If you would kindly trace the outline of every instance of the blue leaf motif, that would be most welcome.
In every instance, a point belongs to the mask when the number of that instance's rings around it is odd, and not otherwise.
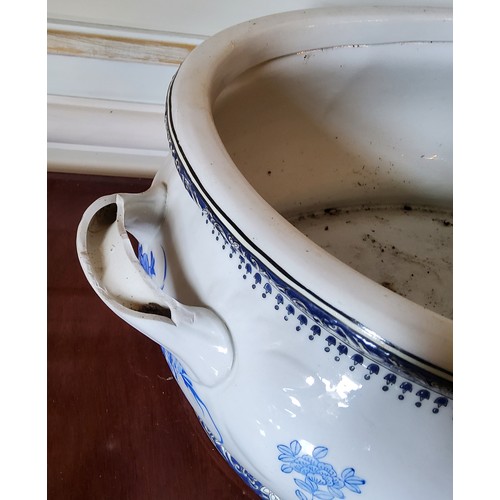
[[[355,470],[352,468],[345,468],[341,475],[344,481],[345,486],[350,490],[357,493],[361,493],[359,486],[365,484],[365,480],[355,476]]]
[[[291,466],[287,465],[282,465],[281,468],[282,472],[286,473],[290,473],[294,470],[293,469]]]
[[[307,498],[301,491],[297,489],[296,491],[295,489],[295,493],[297,497],[301,500],[307,500]]]
[[[344,499],[345,497],[344,493],[340,489],[332,487],[328,487],[328,491],[332,494],[333,498],[337,498]]]
[[[295,440],[290,443],[290,449],[291,449],[293,454],[297,456],[300,452],[302,448],[300,444],[297,440]]]
[[[207,406],[197,393],[191,380],[183,367],[176,357],[173,354],[162,347],[162,351],[166,358],[167,362],[171,369],[173,374],[180,385],[179,376],[185,386],[191,393],[199,407],[203,416],[210,420],[212,423],[214,428],[218,435],[219,441],[222,444],[224,440]]]
[[[345,484],[346,487],[350,490],[356,493],[361,493],[361,489],[353,482],[351,481],[346,481]],[[360,484],[359,485],[365,484],[365,481],[363,480],[359,480],[360,482],[356,484]]]
[[[315,498],[322,500],[331,500],[335,498],[331,493],[322,491],[320,491],[315,493]]]
[[[318,460],[325,457],[328,453],[328,448],[320,446],[317,447],[313,449],[313,457]]]
[[[138,249],[138,254],[139,261],[142,267],[146,272],[150,276],[156,276],[155,267],[155,259],[152,251],[150,251],[149,257],[143,250],[142,244],[139,244]]]
[[[279,455],[278,459],[283,462],[291,462],[295,461],[295,457],[291,455],[282,453],[284,454],[282,454]]]
[[[300,479],[296,478],[294,480],[297,485],[298,486],[302,489],[307,491],[312,494],[313,492],[313,490],[310,484]]]
[[[306,482],[309,486],[314,494],[318,489],[318,484],[310,479],[308,478],[306,478]]]
[[[281,457],[285,455],[293,458],[294,456],[294,455],[292,451],[288,446],[284,445],[279,445],[277,446],[278,450],[283,454],[278,457],[280,461],[281,460],[283,459]]]

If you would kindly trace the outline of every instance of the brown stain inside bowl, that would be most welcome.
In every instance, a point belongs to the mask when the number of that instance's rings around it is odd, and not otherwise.
[[[328,208],[321,211],[299,216],[288,220],[298,229],[322,248],[346,264],[388,289],[444,316],[451,319],[453,314],[452,303],[452,242],[453,224],[451,211],[405,204],[397,206],[384,206],[356,207],[345,209]]]

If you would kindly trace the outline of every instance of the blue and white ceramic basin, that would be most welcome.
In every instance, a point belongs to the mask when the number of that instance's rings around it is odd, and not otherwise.
[[[168,88],[165,122],[171,153],[147,192],[138,195],[115,194],[97,200],[84,214],[78,233],[78,251],[83,270],[98,295],[117,315],[160,344],[174,375],[210,439],[234,469],[264,499],[446,499],[452,496],[452,225],[452,19],[450,10],[425,8],[338,8],[291,12],[254,20],[229,29],[204,42],[186,59]],[[140,242],[137,257],[129,240],[129,232]]]

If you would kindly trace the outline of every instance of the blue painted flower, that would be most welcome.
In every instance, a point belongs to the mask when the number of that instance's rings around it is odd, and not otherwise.
[[[282,472],[287,473],[297,472],[303,476],[303,478],[294,478],[295,484],[300,488],[295,491],[297,497],[301,500],[317,499],[322,500],[331,500],[336,498],[345,499],[344,488],[356,493],[361,493],[360,485],[365,484],[365,480],[355,476],[355,468],[346,468],[339,476],[333,466],[326,462],[321,461],[328,453],[328,448],[321,446],[315,447],[311,455],[305,454],[301,454],[302,448],[298,440],[293,440],[289,446],[281,444],[277,446],[280,453],[278,458],[283,464],[281,467]]]
[[[144,252],[141,244],[139,244],[138,251],[139,256],[138,256],[140,264],[149,276],[156,276],[155,267],[155,259],[152,251],[150,251],[149,256]]]
[[[184,385],[191,393],[194,399],[200,408],[201,414],[199,418],[203,417],[212,423],[213,428],[217,435],[218,443],[223,444],[223,438],[208,408],[197,392],[191,379],[178,359],[169,351],[162,346],[160,347],[172,372],[172,373],[179,384],[182,379]]]

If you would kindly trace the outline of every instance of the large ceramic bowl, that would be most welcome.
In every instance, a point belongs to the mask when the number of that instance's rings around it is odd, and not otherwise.
[[[78,235],[79,259],[92,287],[114,312],[162,346],[167,362],[211,440],[235,470],[263,498],[334,499],[360,496],[372,499],[452,498],[452,301],[451,292],[452,170],[451,145],[452,21],[450,10],[424,8],[338,8],[286,13],[246,22],[212,37],[190,54],[171,83],[167,94],[166,125],[171,154],[149,190],[139,195],[117,194],[98,199],[83,216]],[[140,242],[136,251],[128,235]]]

